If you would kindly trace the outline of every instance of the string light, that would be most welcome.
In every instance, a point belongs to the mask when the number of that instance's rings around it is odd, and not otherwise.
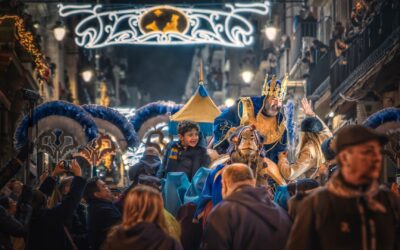
[[[38,48],[35,44],[33,36],[31,32],[26,31],[24,22],[22,18],[18,16],[14,15],[5,15],[0,17],[0,24],[6,20],[13,20],[17,31],[15,35],[16,38],[24,49],[33,56],[35,65],[35,69],[38,75],[38,78],[40,95],[43,95],[44,91],[44,84],[48,82],[50,77],[50,69],[48,64],[45,59],[45,57]]]

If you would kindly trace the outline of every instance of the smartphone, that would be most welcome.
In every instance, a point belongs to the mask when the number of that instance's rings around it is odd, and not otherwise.
[[[63,160],[61,164],[61,165],[64,169],[66,171],[71,171],[71,160]]]

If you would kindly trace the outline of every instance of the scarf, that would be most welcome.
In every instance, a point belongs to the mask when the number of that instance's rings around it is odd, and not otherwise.
[[[332,176],[330,180],[328,181],[327,186],[328,191],[340,197],[347,198],[361,198],[365,200],[367,204],[368,208],[375,212],[386,213],[386,208],[379,202],[374,199],[379,191],[379,185],[377,181],[373,181],[365,190],[356,189],[352,188],[345,184],[343,178],[340,174],[340,171],[336,171]]]

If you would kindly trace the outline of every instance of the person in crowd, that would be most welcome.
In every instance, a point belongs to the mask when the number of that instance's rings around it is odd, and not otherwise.
[[[86,216],[86,207],[81,201],[77,208],[74,212],[71,217],[66,219],[65,225],[78,249],[88,249],[87,229]],[[54,191],[48,203],[48,208],[54,208],[66,198],[67,198],[70,191],[73,178],[72,176],[67,176],[62,179],[59,184]]]
[[[400,242],[399,220],[400,216],[400,200],[393,195],[389,190],[380,187],[378,181],[382,166],[382,147],[387,141],[387,137],[360,125],[351,125],[343,128],[338,132],[336,142],[336,157],[339,168],[330,179],[325,187],[314,192],[304,199],[296,217],[287,244],[286,250],[319,249],[325,250],[334,249],[398,249]]]
[[[86,182],[86,180],[80,176],[82,176],[81,168],[76,160],[72,160],[70,173],[74,175],[69,192],[68,193],[63,200],[52,208],[48,208],[47,194],[51,194],[50,181],[48,180],[52,179],[54,184],[56,177],[66,173],[66,171],[61,164],[56,165],[51,177],[48,177],[42,184],[41,189],[33,191],[32,209],[33,209],[31,222],[30,223],[30,229],[26,249],[31,250],[42,249],[40,250],[67,249],[75,249],[76,245],[71,236],[71,235],[66,226],[66,222],[73,214],[77,208],[82,197]],[[48,187],[43,188],[43,184]],[[54,190],[55,185],[52,184]]]
[[[296,216],[301,203],[307,195],[311,193],[314,190],[319,187],[319,183],[316,181],[312,179],[303,179],[297,181],[293,183],[288,184],[288,191],[290,195],[290,197],[287,201],[288,213],[292,219],[293,220],[294,220]]]
[[[140,161],[131,167],[130,166],[129,173],[129,179],[133,182],[135,187],[138,183],[138,180],[140,175],[156,176],[157,173],[161,165],[160,152],[154,147],[148,146],[150,147],[146,147],[144,154]]]
[[[335,137],[331,137],[327,139],[321,144],[321,149],[323,154],[326,161],[322,166],[320,170],[321,175],[325,176],[323,177],[324,181],[320,184],[325,184],[328,179],[330,178],[337,168],[336,160],[335,155],[336,155],[334,151],[335,145]]]
[[[20,201],[17,208],[17,203],[11,198],[3,195],[0,199],[0,249],[5,250],[10,250],[14,249],[12,241],[10,236],[17,237],[24,237],[27,235],[29,227],[29,223],[31,216],[32,210],[31,206],[27,203]]]
[[[292,223],[286,211],[280,207],[268,198],[268,194],[266,188],[255,188],[256,181],[253,175],[253,171],[245,164],[237,163],[225,167],[222,177],[223,193],[223,201],[218,204],[210,214],[208,218],[201,249],[236,249],[240,250],[249,249],[283,249],[285,245],[290,229]]]
[[[109,230],[120,221],[121,217],[121,213],[119,209],[113,204],[113,196],[109,188],[99,177],[94,177],[88,180],[84,193],[84,199],[88,202],[87,217],[88,233],[89,245],[90,249],[95,250],[100,249],[101,246],[106,237]]]
[[[169,144],[163,158],[162,166],[160,168],[157,174],[158,178],[165,178],[167,172],[183,172],[188,176],[189,182],[200,167],[207,167],[210,163],[210,158],[207,153],[207,149],[199,145],[199,133],[200,129],[198,124],[194,122],[190,121],[181,121],[178,126],[178,133],[179,141],[174,141]]]
[[[318,187],[319,183],[312,179],[304,178],[306,179],[300,179],[290,183],[287,185],[277,186],[275,192],[274,197],[274,201],[283,208],[287,211],[292,218],[295,218],[291,215],[295,213],[297,206],[297,202],[303,199],[308,191]],[[292,206],[288,206],[291,200]]]
[[[2,190],[2,195],[6,195],[4,202],[4,207],[0,204],[0,248],[8,250],[9,249],[14,249],[11,241],[10,236],[21,237],[26,235],[29,229],[29,223],[31,216],[32,210],[30,205],[28,201],[26,201],[30,199],[20,199],[17,206],[17,216],[13,216],[13,209],[8,196],[13,192],[8,188],[6,186],[20,169],[23,165],[24,161],[28,158],[29,153],[31,153],[33,147],[32,147],[27,143],[18,151],[17,155],[10,160],[5,166],[0,169],[0,190]]]
[[[163,211],[163,200],[159,191],[152,187],[144,185],[138,185],[130,191],[125,199],[122,222],[111,230],[103,247],[103,250],[119,249],[122,250],[127,249],[150,250],[156,249],[171,250],[175,250],[182,249],[179,243],[170,236],[169,235],[166,222]]]
[[[289,163],[286,152],[280,153],[279,158],[278,165],[280,172],[284,178],[290,181],[303,177],[308,178],[316,178],[320,167],[326,161],[321,149],[321,145],[325,139],[333,136],[329,129],[321,119],[319,119],[313,111],[310,104],[305,97],[302,100],[302,105],[304,112],[307,116],[301,123],[301,142],[300,142],[296,161],[292,164]]]

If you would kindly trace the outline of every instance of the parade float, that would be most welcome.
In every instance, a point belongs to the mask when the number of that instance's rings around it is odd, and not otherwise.
[[[116,111],[107,107],[96,105],[86,105],[80,106],[64,101],[53,101],[44,103],[33,109],[31,113],[23,117],[18,124],[14,137],[15,141],[15,148],[18,149],[27,143],[32,143],[34,148],[33,153],[30,158],[29,163],[30,173],[37,178],[45,170],[52,170],[57,163],[64,160],[67,164],[73,154],[83,147],[91,147],[90,153],[88,150],[84,158],[90,163],[91,169],[83,169],[83,173],[85,177],[99,176],[109,183],[120,186],[123,185],[124,169],[122,156],[128,149],[137,146],[139,141],[133,127],[125,117]]]

